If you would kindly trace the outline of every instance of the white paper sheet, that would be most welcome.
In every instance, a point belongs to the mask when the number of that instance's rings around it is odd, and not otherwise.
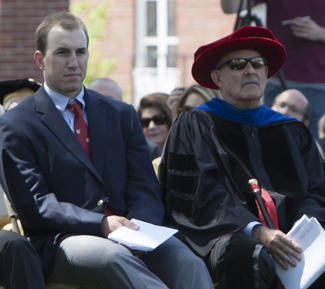
[[[131,223],[132,222],[140,227],[139,230],[135,230],[128,228],[124,226],[109,234],[108,238],[114,241],[122,244],[134,250],[147,251],[153,250],[168,239],[175,234],[179,230],[169,228],[167,227],[154,225],[146,222],[135,219],[131,219]]]
[[[276,271],[278,276],[286,289],[307,289],[325,270],[325,233],[323,228],[315,218],[308,218],[305,214],[293,227],[287,235],[295,239],[300,245],[302,249],[302,260],[297,262],[297,266],[293,267],[289,265],[289,269],[285,270],[278,264],[276,264]]]

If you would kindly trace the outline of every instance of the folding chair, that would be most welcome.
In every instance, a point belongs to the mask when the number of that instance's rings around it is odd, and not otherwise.
[[[4,196],[4,200],[7,212],[10,219],[11,220],[12,228],[13,231],[18,233],[23,236],[25,236],[24,235],[23,231],[18,222],[18,218],[19,219],[18,215],[15,211],[11,205],[11,204],[6,195],[5,193]],[[83,287],[71,285],[60,283],[46,283],[46,289],[85,289],[87,288]]]

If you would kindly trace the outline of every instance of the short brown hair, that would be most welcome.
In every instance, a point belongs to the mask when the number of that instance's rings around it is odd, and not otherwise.
[[[54,26],[59,26],[67,30],[75,30],[81,28],[84,32],[86,36],[87,40],[87,48],[89,43],[89,38],[86,26],[79,18],[68,12],[62,11],[64,12],[55,12],[47,15],[39,25],[35,33],[36,50],[42,51],[43,57],[46,53],[47,47],[47,40],[49,32]]]
[[[140,105],[137,112],[140,119],[141,119],[143,111],[146,108],[151,108],[151,107],[159,109],[161,113],[165,115],[168,127],[170,128],[172,124],[173,119],[171,110],[167,104],[163,99],[160,99],[155,96],[152,96],[151,94],[142,98],[140,102]]]

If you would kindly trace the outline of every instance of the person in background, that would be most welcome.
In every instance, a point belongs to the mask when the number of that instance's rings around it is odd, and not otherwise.
[[[223,99],[215,98],[190,111],[181,114],[173,123],[166,142],[159,170],[159,181],[166,207],[169,224],[176,226],[181,232],[185,241],[195,253],[204,259],[214,280],[220,289],[228,289],[277,288],[276,262],[285,270],[302,260],[300,244],[286,234],[304,214],[317,218],[323,227],[325,223],[325,180],[322,160],[310,131],[298,120],[281,114],[261,104],[261,100],[267,80],[279,70],[285,61],[286,55],[284,47],[279,43],[270,30],[260,27],[244,26],[231,34],[214,42],[199,47],[195,53],[192,68],[192,75],[200,85],[220,90]],[[256,189],[262,192],[262,202],[257,203],[253,193]],[[324,275],[319,280],[320,284],[315,284],[316,288],[325,288]],[[264,203],[270,215],[262,214],[260,203]]]
[[[288,0],[251,0],[252,5],[256,5],[263,2],[267,4],[266,17],[266,27],[270,29],[278,40],[283,44],[287,52],[287,58],[282,70],[287,89],[294,88],[302,92],[307,98],[311,106],[313,112],[310,121],[309,129],[317,139],[317,124],[319,119],[324,113],[325,83],[325,60],[324,56],[325,44],[325,19],[324,15],[325,5],[325,1],[321,0],[308,0],[304,1]],[[271,107],[274,97],[284,89],[281,84],[279,77],[274,76],[268,80],[264,96],[264,104]],[[238,12],[239,5],[242,0],[222,0],[221,2],[224,13],[233,13]],[[244,0],[243,9],[247,8],[247,0]]]
[[[299,90],[295,89],[289,89],[282,92],[276,96],[274,100],[271,108],[276,111],[288,116],[298,119],[302,122],[308,127],[310,123],[311,110],[310,105],[307,98]]]
[[[0,82],[0,103],[3,107],[5,112],[6,111],[14,107],[18,104],[28,96],[34,93],[41,87],[40,83],[36,82],[32,79],[16,79],[14,80],[8,80]]]
[[[146,140],[149,152],[150,158],[152,161],[157,158],[161,156],[162,150],[160,146],[152,141],[146,138]]]
[[[98,78],[91,83],[88,88],[98,92],[99,93],[108,97],[121,101],[123,101],[123,91],[119,84],[113,80],[108,78]],[[148,139],[146,139],[147,144],[151,160],[155,159],[161,155],[161,147],[156,144]]]
[[[35,34],[37,49],[34,54],[35,63],[43,73],[44,83],[36,93],[28,97],[17,106],[0,116],[0,180],[9,200],[19,215],[24,231],[40,256],[47,282],[58,282],[96,289],[118,288],[122,289],[155,288],[193,288],[214,288],[203,262],[175,237],[169,239],[151,252],[136,252],[106,238],[110,233],[124,226],[136,230],[140,228],[129,220],[133,218],[158,225],[162,224],[165,213],[157,180],[150,160],[140,122],[133,106],[107,97],[84,87],[83,82],[87,71],[89,39],[87,29],[79,18],[68,12],[56,12],[46,16],[38,27]]]
[[[177,116],[181,113],[186,111],[191,110],[196,107],[207,101],[211,100],[211,99],[216,97],[220,98],[220,94],[218,90],[215,90],[207,88],[197,84],[195,84],[188,87],[181,96],[181,97],[177,102],[175,106],[174,115]]]
[[[0,283],[3,284],[5,288],[22,289],[46,288],[42,270],[41,262],[35,250],[28,240],[16,233],[4,230],[0,230]],[[30,79],[19,79],[15,80],[0,81],[0,104],[4,106],[6,111],[7,110],[14,107],[26,97],[36,92],[41,85]],[[1,186],[0,191],[1,206],[0,204],[1,215],[0,220],[1,224],[1,228],[10,223],[10,220],[7,214],[4,202],[3,195],[4,193]]]
[[[123,91],[119,84],[115,81],[109,78],[99,78],[92,81],[88,87],[88,88],[98,92],[108,97],[121,101],[123,101]],[[148,139],[146,139],[147,144],[151,160],[155,159],[161,155],[161,148],[156,144]]]
[[[163,149],[168,133],[172,123],[172,113],[166,102],[156,95],[148,95],[142,98],[138,110],[138,115],[140,119],[142,126],[143,132],[146,138],[155,143],[162,149]]]
[[[37,253],[29,241],[15,232],[0,230],[0,282],[5,288],[16,289],[44,289],[46,288],[42,270],[41,262]]]
[[[323,115],[320,119],[318,125],[318,131],[319,139],[321,139],[325,138],[325,115]]]
[[[186,88],[184,92],[174,106],[174,111],[173,115],[175,119],[179,114],[191,110],[196,107],[209,100],[216,97],[220,98],[220,94],[218,90],[210,89],[203,86],[196,84],[194,84]],[[156,175],[158,175],[158,171],[161,160],[161,157],[158,157],[152,161],[152,162]]]
[[[318,123],[318,142],[320,146],[322,149],[324,156],[325,154],[325,115],[323,115],[320,119]]]
[[[157,100],[167,103],[169,95],[166,93],[161,92],[157,92],[155,93],[151,93],[146,95],[141,99],[147,99],[145,100],[153,101]]]
[[[175,106],[183,94],[186,88],[184,87],[177,87],[173,89],[168,96],[167,103],[167,104],[171,110],[173,114],[174,114],[175,110]],[[177,116],[175,115],[173,115],[173,119],[174,118]]]
[[[4,112],[14,107],[18,104],[25,98],[30,95],[34,93],[39,89],[41,85],[32,79],[16,79],[14,80],[8,80],[0,82],[0,103],[3,108],[3,112]],[[4,192],[0,185],[0,228],[10,228],[10,220],[7,214],[3,197]]]
[[[310,123],[311,112],[311,108],[308,99],[299,90],[295,89],[288,89],[277,95],[274,100],[271,108],[276,111],[281,113],[284,115],[292,117],[297,119],[303,123],[308,127]],[[316,144],[321,155],[324,159],[324,153],[318,141],[315,139]]]
[[[119,84],[115,81],[113,79],[107,78],[97,78],[89,84],[88,89],[90,89],[98,92],[108,97],[121,101],[123,101],[123,91]]]

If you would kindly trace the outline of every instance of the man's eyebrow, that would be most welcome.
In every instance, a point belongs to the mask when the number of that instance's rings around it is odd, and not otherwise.
[[[76,48],[71,48],[64,46],[59,46],[61,47],[57,47],[54,51],[67,50],[79,50],[77,51],[83,50],[87,50],[87,47],[84,46]]]
[[[60,46],[58,47],[53,51],[66,50],[70,50],[66,47],[64,46]]]

